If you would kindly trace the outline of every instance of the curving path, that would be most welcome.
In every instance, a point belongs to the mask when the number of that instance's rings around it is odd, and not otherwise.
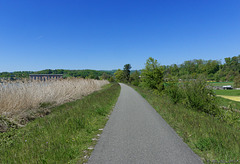
[[[201,159],[189,148],[175,132],[150,105],[147,101],[143,98],[133,89],[121,83],[121,93],[114,109],[93,152],[87,164],[198,164],[202,163]]]

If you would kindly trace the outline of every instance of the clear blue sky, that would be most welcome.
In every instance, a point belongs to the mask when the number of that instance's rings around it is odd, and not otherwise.
[[[146,60],[150,57],[157,59],[161,65],[180,64],[186,60],[197,59],[215,59],[219,60],[228,57],[236,56],[240,54],[240,0],[0,0],[0,72],[7,71],[19,71],[51,69],[85,69],[108,70],[123,68],[123,64],[131,64],[133,69],[142,69]]]

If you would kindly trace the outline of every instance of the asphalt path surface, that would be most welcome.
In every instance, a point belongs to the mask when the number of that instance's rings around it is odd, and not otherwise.
[[[88,164],[198,164],[202,163],[200,157],[195,154],[182,140],[176,133],[162,118],[145,99],[140,96],[135,90],[128,86],[121,83],[121,92],[115,107],[107,123],[99,140],[94,149],[88,162]]]

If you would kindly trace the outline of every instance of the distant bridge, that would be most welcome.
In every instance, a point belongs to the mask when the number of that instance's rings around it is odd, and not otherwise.
[[[53,79],[57,79],[55,80],[60,79],[64,78],[63,77],[63,74],[30,74],[29,76],[31,81],[32,80],[36,80],[45,81]]]

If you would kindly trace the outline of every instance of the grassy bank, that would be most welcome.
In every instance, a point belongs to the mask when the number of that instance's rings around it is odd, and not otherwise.
[[[240,96],[240,90],[215,90],[216,95],[220,95],[233,96]]]
[[[223,106],[239,110],[240,112],[240,102],[236,101],[232,101],[232,100],[220,97],[218,97],[219,105],[222,106]],[[234,99],[235,97],[239,99],[240,95],[240,90],[215,90],[214,93],[215,91],[216,95],[230,96],[229,98],[233,98]]]
[[[174,128],[177,133],[183,138],[184,142],[188,144],[191,149],[202,158],[205,163],[225,161],[226,162],[231,162],[235,161],[240,160],[240,126],[234,127],[211,116],[205,113],[187,109],[180,104],[173,104],[171,100],[165,95],[160,96],[152,93],[151,91],[137,87],[132,87],[136,90],[147,100],[166,121],[170,126]]]
[[[117,84],[109,84],[102,89],[87,96],[80,100],[64,104],[53,109],[51,114],[28,123],[26,127],[19,129],[12,129],[5,133],[0,133],[0,157],[1,163],[75,163],[77,162],[82,163],[87,160],[83,157],[90,154],[88,147],[97,143],[91,139],[96,138],[97,134],[101,133],[100,128],[103,128],[107,121],[107,117],[113,108],[116,102],[120,92],[120,86]]]
[[[220,97],[217,97],[218,101],[220,106],[223,106],[229,108],[235,109],[239,111],[240,111],[240,102],[235,101]]]

